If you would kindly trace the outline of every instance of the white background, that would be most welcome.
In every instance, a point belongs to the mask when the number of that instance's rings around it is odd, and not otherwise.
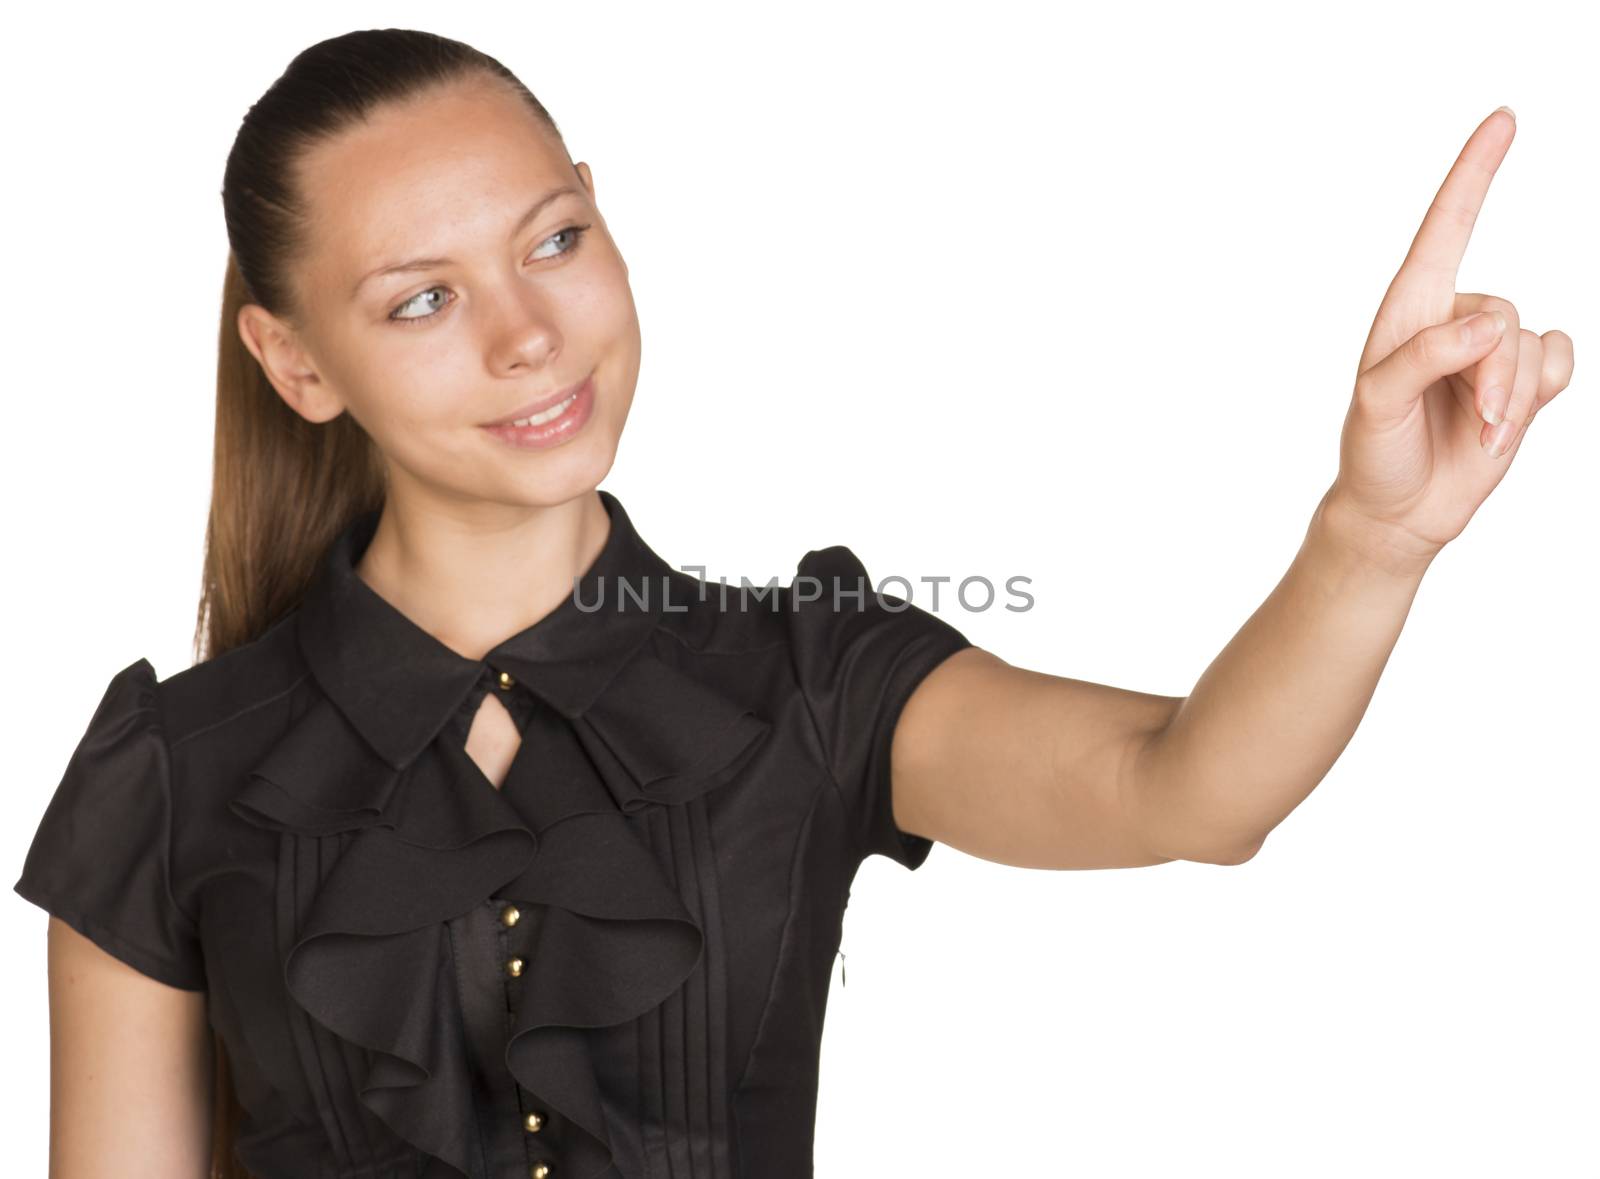
[[[874,576],[1032,577],[1031,612],[938,613],[1009,662],[1074,678],[1181,696],[1281,577],[1336,466],[1339,430],[1370,319],[1444,174],[1478,121],[1505,102],[1521,124],[1475,229],[1458,288],[1507,296],[1535,332],[1559,327],[1575,339],[1576,379],[1534,425],[1507,478],[1427,576],[1361,729],[1325,780],[1247,865],[1052,872],[1009,868],[938,846],[918,874],[873,858],[856,880],[827,1016],[816,1140],[817,1175],[1600,1176],[1596,929],[1595,596],[1596,96],[1578,5],[1104,6],[389,4],[31,9],[5,36],[8,463],[10,763],[2,860],[15,879],[38,818],[110,675],[144,655],[164,678],[188,665],[209,489],[217,316],[226,245],[218,189],[238,119],[301,47],[359,26],[412,25],[467,40],[515,69],[555,115],[629,262],[646,345],[638,394],[609,487],[659,554],[721,575],[788,579],[806,549],[848,543]],[[48,1105],[44,914],[12,895],[0,912],[9,950],[8,1174],[43,1175]]]

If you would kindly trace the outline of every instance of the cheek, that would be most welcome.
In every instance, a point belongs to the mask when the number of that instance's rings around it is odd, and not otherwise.
[[[597,250],[588,266],[572,275],[576,284],[565,292],[562,301],[565,305],[560,314],[563,327],[585,335],[595,344],[604,341],[607,347],[615,347],[637,331],[637,314],[626,270],[619,255],[614,250],[602,251]]]
[[[625,326],[614,339],[602,369],[607,404],[604,408],[605,418],[613,435],[620,433],[629,414],[636,389],[640,370],[640,341],[636,320],[631,327]]]
[[[619,267],[616,285],[608,294],[604,311],[604,352],[613,376],[613,394],[620,403],[621,412],[625,415],[632,396],[640,365],[641,339],[640,325],[630,289]]]
[[[449,345],[443,333],[435,333],[433,339],[419,340],[372,357],[361,379],[362,406],[373,424],[367,428],[377,437],[412,436],[474,420],[474,392],[482,388],[482,381],[473,379],[472,365],[463,363],[463,353]],[[406,332],[406,328],[393,328],[396,333]]]
[[[473,417],[470,397],[460,392],[473,386],[445,367],[419,362],[366,373],[360,401],[351,396],[351,411],[389,461],[420,476],[444,477],[469,458],[466,446],[475,441],[464,429],[470,430]]]

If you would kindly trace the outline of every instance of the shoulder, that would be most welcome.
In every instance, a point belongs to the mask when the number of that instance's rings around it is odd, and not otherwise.
[[[762,652],[785,655],[807,626],[796,618],[820,612],[814,603],[825,598],[834,582],[853,590],[859,581],[870,589],[865,570],[850,549],[837,545],[805,552],[796,562],[794,573],[783,580],[773,575],[764,581],[752,581],[748,576],[707,578],[689,568],[673,569],[667,576],[665,606],[656,629],[676,646],[698,655],[751,655]],[[825,582],[829,588],[821,593],[817,587]]]
[[[251,642],[167,676],[154,684],[154,698],[169,744],[175,746],[248,717],[291,693],[309,674],[294,637],[298,611],[293,609]]]
[[[949,642],[959,638],[951,624],[915,602],[913,587],[905,578],[890,577],[876,583],[860,557],[847,545],[836,544],[804,551],[786,581],[753,582],[748,578],[710,580],[680,569],[669,576],[667,604],[658,627],[684,647],[704,654],[737,654],[775,648],[803,658],[824,655],[838,646],[872,635],[890,645],[932,633]]]
[[[876,582],[859,556],[847,545],[837,544],[804,551],[787,581],[707,580],[685,572],[675,572],[670,580],[668,602],[658,627],[658,647],[684,652],[700,666],[715,663],[762,669],[758,678],[770,688],[776,678],[809,697],[828,697],[840,708],[853,704],[912,683],[945,656],[969,644],[964,634],[945,618],[916,603],[913,588],[905,578],[891,577]]]
[[[734,580],[724,577],[709,580],[693,572],[677,569],[668,576],[667,592],[657,629],[674,646],[697,655],[712,656],[749,655],[780,647],[787,639],[779,606],[785,589],[774,581],[764,585],[752,585],[747,577]]]
[[[798,562],[795,577],[783,593],[787,628],[795,660],[804,678],[830,682],[853,673],[874,677],[895,674],[903,662],[919,663],[940,658],[969,643],[963,634],[950,622],[917,602],[913,584],[905,577],[894,575],[875,580],[860,557],[848,546],[838,544],[806,552]]]

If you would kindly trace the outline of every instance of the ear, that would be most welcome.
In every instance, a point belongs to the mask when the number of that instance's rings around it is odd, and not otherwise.
[[[342,399],[318,374],[293,327],[260,305],[251,303],[240,307],[236,325],[241,340],[258,362],[271,385],[289,407],[301,417],[314,423],[326,422],[338,416],[346,408]]]

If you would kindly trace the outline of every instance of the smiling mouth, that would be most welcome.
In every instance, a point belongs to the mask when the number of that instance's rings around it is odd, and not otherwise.
[[[559,403],[543,411],[524,418],[512,419],[508,424],[521,427],[539,425],[559,417],[577,398],[577,393],[572,393]]]
[[[555,398],[518,409],[515,416],[481,427],[490,435],[519,450],[542,450],[561,445],[579,434],[592,417],[597,394],[595,377],[592,373],[578,385]]]
[[[481,424],[489,428],[497,427],[538,425],[555,419],[583,392],[593,377],[592,373],[578,383],[547,398],[540,399],[521,407],[510,415]]]

